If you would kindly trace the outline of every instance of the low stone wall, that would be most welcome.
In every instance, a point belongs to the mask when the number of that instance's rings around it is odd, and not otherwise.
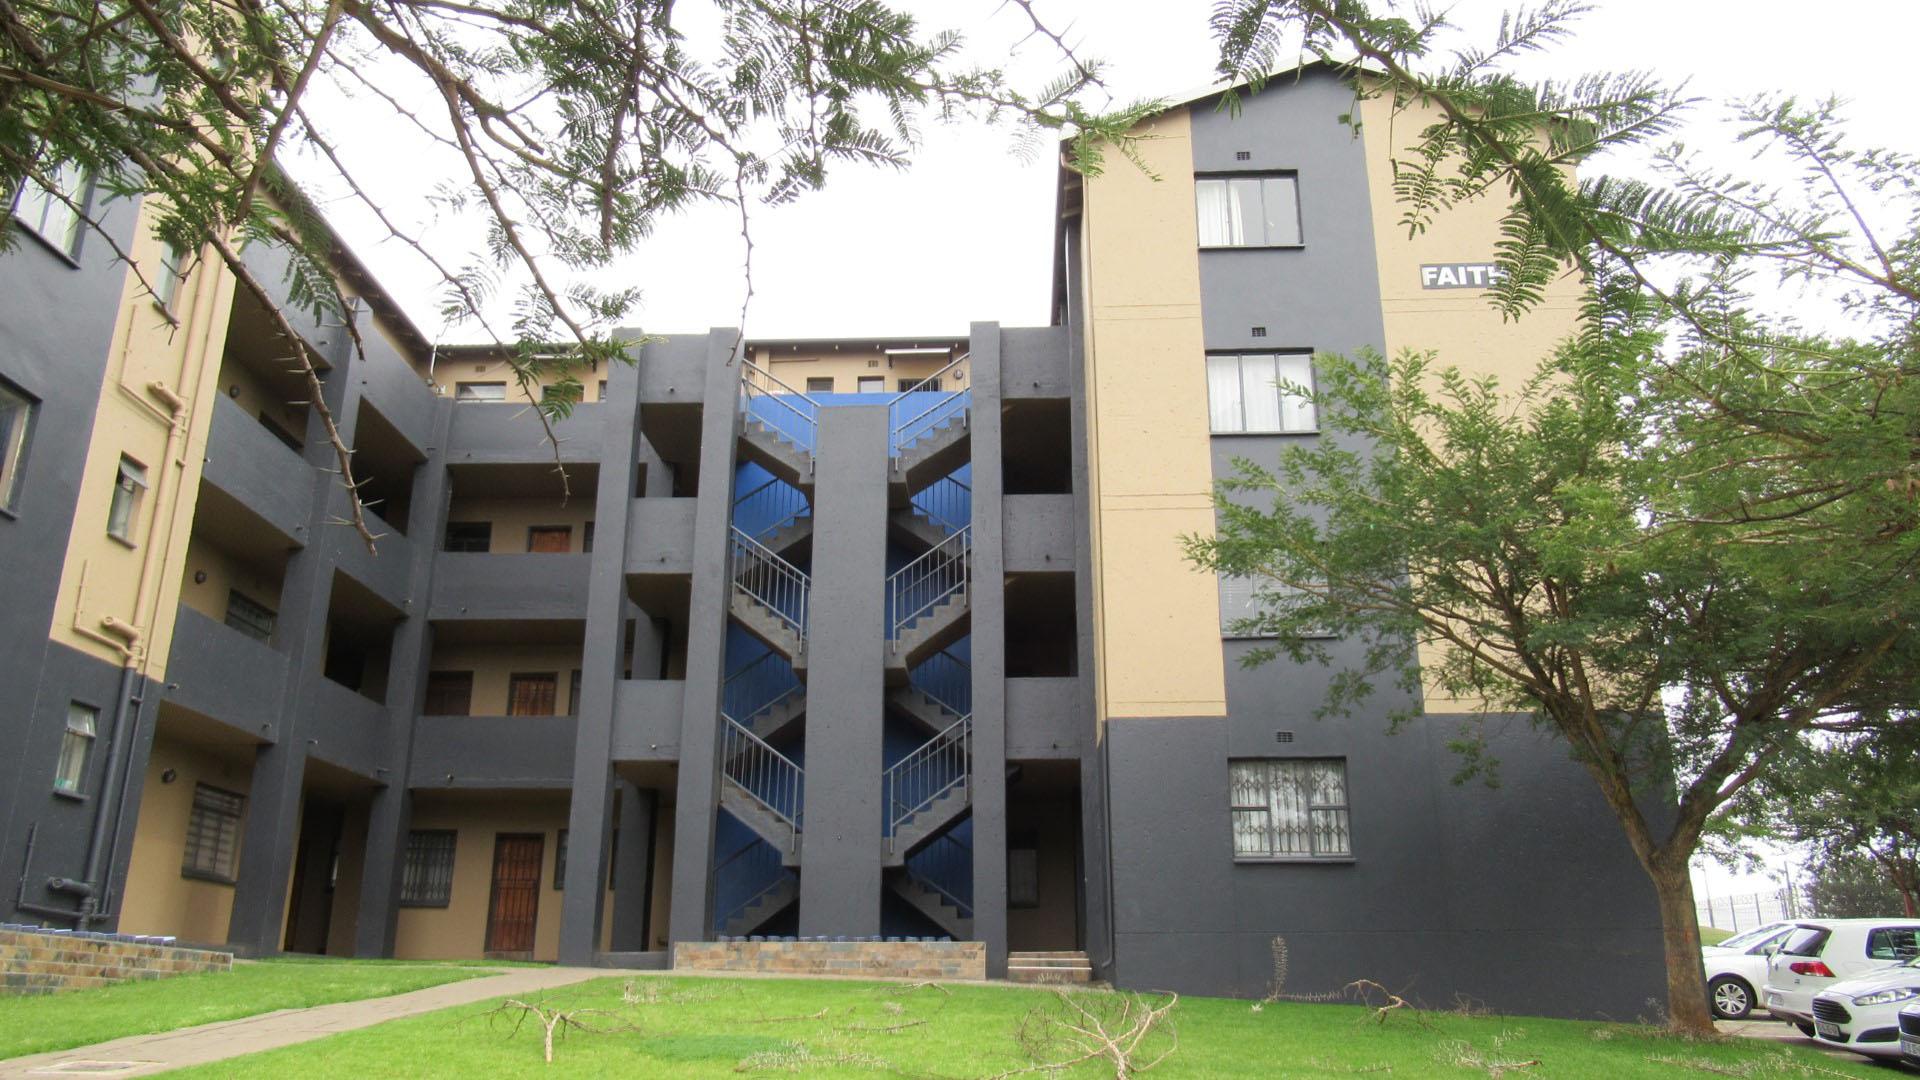
[[[986,978],[986,950],[983,942],[926,941],[922,942],[878,941],[769,941],[681,942],[674,947],[673,966],[676,970],[713,971],[744,971],[786,974],[982,980]]]
[[[96,988],[127,980],[162,978],[178,974],[230,970],[234,957],[229,953],[145,943],[107,935],[87,936],[28,930],[0,929],[0,994],[41,994],[67,990]]]

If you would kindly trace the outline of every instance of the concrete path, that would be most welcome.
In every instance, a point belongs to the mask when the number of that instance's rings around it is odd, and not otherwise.
[[[167,1032],[127,1037],[94,1045],[0,1061],[0,1078],[64,1076],[136,1077],[287,1046],[396,1019],[503,996],[520,996],[592,979],[622,974],[610,969],[549,967],[504,970],[500,974],[453,982],[393,996],[274,1012]]]

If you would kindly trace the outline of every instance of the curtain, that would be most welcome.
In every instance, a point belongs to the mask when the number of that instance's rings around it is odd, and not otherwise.
[[[1240,358],[1236,356],[1209,356],[1207,360],[1207,373],[1211,430],[1218,432],[1235,432],[1245,430],[1240,372]]]
[[[1249,431],[1268,432],[1282,430],[1281,417],[1281,393],[1277,383],[1276,357],[1270,354],[1241,356],[1243,382],[1246,398],[1245,430]]]
[[[1284,431],[1314,431],[1317,424],[1314,406],[1310,399],[1298,393],[1286,392],[1281,395],[1278,402],[1279,413],[1277,426]],[[1310,354],[1290,354],[1277,357],[1276,380],[1310,390],[1313,386]]]
[[[1204,246],[1226,246],[1240,243],[1234,232],[1228,197],[1227,182],[1220,180],[1199,180],[1196,185],[1197,196],[1199,245]]]

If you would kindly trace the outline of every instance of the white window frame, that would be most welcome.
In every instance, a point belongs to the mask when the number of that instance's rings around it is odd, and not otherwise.
[[[123,454],[117,467],[115,483],[110,502],[107,530],[109,536],[131,546],[135,543],[133,535],[137,528],[141,508],[148,485],[146,466]]]
[[[1277,635],[1261,630],[1234,629],[1234,623],[1276,610],[1291,598],[1308,596],[1307,591],[1265,575],[1234,575],[1222,573],[1218,577],[1221,634],[1223,638],[1244,640],[1270,638]],[[1332,637],[1336,635],[1316,626],[1306,632],[1309,637]]]
[[[92,177],[83,165],[63,162],[50,177],[58,188],[58,195],[31,179],[25,179],[14,193],[11,206],[15,221],[67,258],[72,261],[77,254],[82,215],[86,211]]]
[[[455,383],[455,400],[459,403],[504,403],[506,399],[506,383],[502,381],[473,381]],[[498,390],[497,396],[493,396],[492,392]],[[487,392],[484,396],[482,390]]]
[[[1297,172],[1263,172],[1249,173],[1200,175],[1195,177],[1197,237],[1201,250],[1255,248],[1297,248],[1305,246]],[[1275,209],[1269,205],[1279,196],[1291,204]],[[1257,202],[1257,213],[1250,212],[1250,204]]]
[[[1210,431],[1216,435],[1289,435],[1318,433],[1317,410],[1311,398],[1281,389],[1280,382],[1304,386],[1310,394],[1316,389],[1311,350],[1264,350],[1260,351],[1207,353],[1205,360]],[[1260,370],[1264,362],[1271,372]]]
[[[171,243],[163,242],[159,261],[160,269],[153,283],[156,303],[163,309],[171,311],[184,277],[186,254]]]
[[[885,393],[885,376],[867,376],[856,376],[856,393],[865,394],[872,394]]]
[[[53,784],[54,790],[64,794],[79,796],[86,794],[86,782],[92,751],[97,734],[99,709],[78,702],[70,702]]]
[[[1236,862],[1349,862],[1353,860],[1350,780],[1345,757],[1235,758],[1229,761],[1230,833]],[[1327,785],[1310,772],[1316,767],[1334,769],[1334,785]]]
[[[0,379],[0,513],[9,514],[17,513],[18,497],[21,489],[28,441],[39,404],[37,400],[4,379]]]

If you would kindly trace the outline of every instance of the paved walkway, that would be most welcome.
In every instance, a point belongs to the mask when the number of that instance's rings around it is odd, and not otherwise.
[[[0,1078],[63,1076],[136,1077],[287,1046],[396,1019],[497,997],[534,993],[586,980],[621,974],[611,969],[546,967],[504,970],[500,974],[453,982],[393,996],[274,1012],[167,1032],[127,1037],[99,1044],[0,1061]]]

